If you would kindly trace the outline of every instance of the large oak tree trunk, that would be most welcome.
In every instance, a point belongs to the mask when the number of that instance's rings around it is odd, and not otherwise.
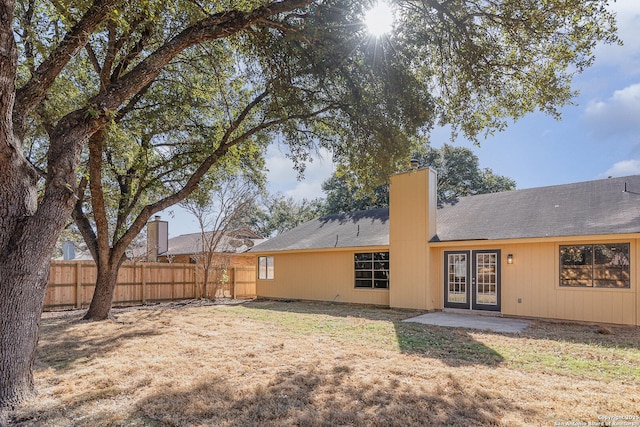
[[[37,187],[38,175],[23,155],[21,142],[10,132],[11,126],[5,122],[0,127],[0,189],[0,422],[6,409],[12,409],[34,394],[34,383],[31,369],[35,358],[39,325],[48,280],[50,260],[57,238],[67,222],[74,204],[75,188],[75,171],[78,165],[81,145],[73,142],[84,140],[82,133],[60,133],[52,137],[52,144],[57,147],[49,152],[49,174],[46,180],[46,190],[38,196]]]
[[[121,263],[116,263],[116,266],[109,263],[102,265],[98,263],[96,284],[93,296],[88,310],[84,317],[85,320],[104,320],[109,318],[111,308],[115,289],[117,282],[118,271]]]
[[[65,222],[52,220],[56,215],[55,209],[45,211],[36,216],[36,191],[35,178],[19,152],[7,155],[12,158],[7,168],[0,170],[0,387],[0,423],[2,419],[2,411],[13,408],[34,394],[32,367],[35,357],[40,317],[42,311],[49,271],[50,258],[57,236]],[[64,211],[56,213],[61,216],[65,215]],[[45,231],[38,233],[38,227]]]
[[[29,217],[36,212],[37,200],[34,173],[25,162],[19,142],[13,134],[12,113],[15,97],[15,73],[17,61],[17,53],[11,26],[14,5],[14,1],[2,1],[0,5],[0,165],[0,252],[0,425],[5,422],[6,410],[14,408],[34,393],[34,383],[31,369],[34,361],[39,323],[47,278],[42,272],[48,272],[48,253],[44,254],[29,249],[34,247],[34,237],[24,232]]]
[[[26,257],[20,262],[0,262],[0,275],[3,279],[0,283],[0,312],[2,316],[0,323],[0,408],[13,409],[19,404],[33,395],[34,387],[32,368],[35,358],[40,317],[44,299],[48,274],[43,274],[41,269],[34,269],[32,265],[39,265],[43,254],[34,254],[34,257]]]

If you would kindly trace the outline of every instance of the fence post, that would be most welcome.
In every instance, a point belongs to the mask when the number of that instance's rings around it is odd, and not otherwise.
[[[232,268],[233,274],[233,298],[235,301],[237,294],[236,296],[237,290],[237,269],[235,266]]]
[[[76,308],[80,309],[81,307],[82,309],[82,265],[80,262],[76,262]]]
[[[142,290],[141,288],[141,293],[142,305],[146,304],[146,282],[145,267],[145,263],[141,261],[141,284]]]
[[[183,298],[189,297],[189,293],[187,291],[187,276],[188,270],[187,266],[183,265],[182,272],[182,292]]]
[[[171,299],[172,301],[175,300],[175,270],[173,266],[170,268],[171,274]]]
[[[198,299],[198,287],[197,283],[198,279],[198,275],[197,264],[194,264],[193,267],[194,268],[193,273],[193,284],[194,288],[193,291],[194,295],[194,299]]]

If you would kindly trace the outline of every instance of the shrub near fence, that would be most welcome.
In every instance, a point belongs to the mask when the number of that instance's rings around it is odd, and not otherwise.
[[[114,295],[113,306],[134,305],[156,302],[199,298],[201,274],[195,264],[157,263],[141,263],[127,262],[121,266]],[[52,261],[44,309],[50,310],[88,307],[93,294],[97,271],[94,261]],[[216,297],[255,298],[255,268],[243,267],[234,267],[227,270],[228,281],[216,287]],[[207,295],[208,299],[214,295]]]

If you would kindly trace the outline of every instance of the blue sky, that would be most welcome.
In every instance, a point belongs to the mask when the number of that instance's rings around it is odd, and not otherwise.
[[[455,141],[454,145],[470,147],[479,158],[482,167],[489,167],[496,173],[516,179],[518,189],[574,182],[640,173],[640,0],[619,0],[610,6],[617,14],[619,33],[625,46],[597,46],[595,64],[582,74],[575,77],[573,87],[580,91],[580,96],[574,100],[577,105],[563,108],[561,121],[541,113],[533,113],[510,125],[507,130],[485,140],[477,147],[462,139]],[[271,189],[298,198],[323,196],[319,185],[333,172],[329,153],[323,152],[323,158],[310,164],[304,180],[297,182],[295,172],[279,147],[271,146],[267,158]],[[432,146],[438,147],[449,140],[447,129],[436,129],[431,135]]]
[[[576,105],[563,108],[561,121],[541,113],[533,113],[510,125],[507,130],[482,141],[479,147],[459,138],[453,145],[470,147],[479,157],[481,168],[490,167],[494,173],[507,176],[515,180],[519,189],[592,180],[615,176],[640,174],[640,0],[619,0],[610,6],[617,14],[619,36],[625,42],[623,46],[597,46],[595,65],[574,78],[573,87],[581,92],[574,101]],[[268,150],[266,161],[268,172],[269,189],[273,194],[278,192],[297,199],[323,197],[321,184],[334,170],[330,153],[321,151],[308,166],[303,180],[298,180],[292,164],[278,145],[274,144]],[[176,210],[176,218],[170,220],[169,236],[198,231],[192,218]],[[443,128],[434,130],[430,137],[432,146],[438,147],[449,141],[449,132]]]

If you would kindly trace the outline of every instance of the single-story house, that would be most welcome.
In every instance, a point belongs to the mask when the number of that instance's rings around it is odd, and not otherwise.
[[[255,257],[246,252],[257,244],[266,240],[260,235],[247,228],[221,231],[211,231],[186,234],[168,238],[168,223],[157,216],[147,226],[147,246],[148,262],[167,262],[201,264],[208,251],[212,250],[213,259],[212,267],[218,267],[224,265],[225,268],[253,268],[255,264]]]
[[[638,289],[638,266],[640,262],[640,175],[464,197],[448,203],[436,201],[436,173],[430,169],[417,169],[391,176],[389,208],[330,215],[310,221],[256,246],[251,251],[258,260],[257,296],[346,302],[428,310],[492,311],[505,315],[631,325],[640,325],[640,293]]]
[[[182,235],[168,239],[167,251],[157,255],[159,262],[197,263],[201,260],[203,252],[203,236],[205,252],[207,247],[213,247],[213,242],[217,240],[213,253],[218,257],[225,256],[229,258],[228,267],[251,267],[255,266],[255,257],[246,253],[258,243],[266,241],[263,237],[246,228],[236,230],[232,230],[224,232],[218,231],[214,232],[210,231],[203,233],[193,233]]]

